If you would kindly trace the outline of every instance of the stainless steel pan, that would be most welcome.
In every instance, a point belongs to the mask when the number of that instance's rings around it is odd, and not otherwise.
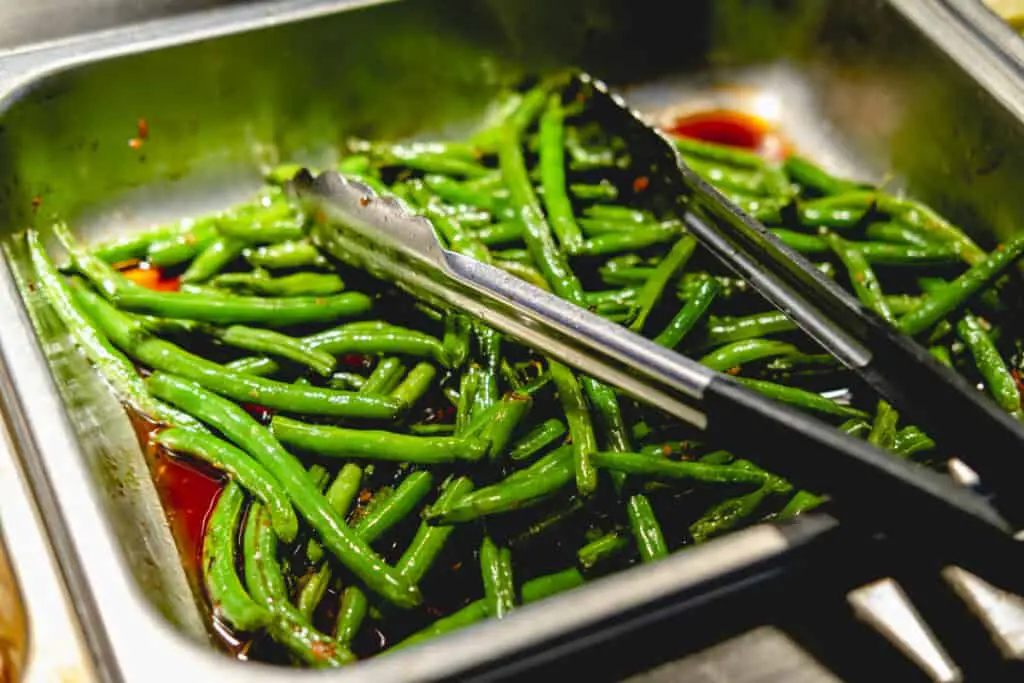
[[[685,25],[664,20],[675,3],[653,3],[643,14],[624,1],[428,0],[414,3],[316,2],[308,0],[241,7],[119,30],[8,55],[0,63],[0,207],[6,237],[25,224],[45,226],[54,215],[72,219],[78,231],[98,237],[230,202],[256,187],[259,165],[286,158],[325,164],[346,135],[393,137],[454,132],[478,119],[491,94],[526,72],[568,64],[579,65],[625,88],[633,104],[656,116],[679,103],[740,97],[770,113],[801,149],[837,170],[875,178],[888,175],[980,235],[1006,236],[1024,213],[1024,195],[1015,188],[1024,166],[1024,122],[1002,94],[989,87],[976,47],[955,35],[931,35],[931,3],[875,0],[757,3],[723,0],[693,3]],[[142,455],[123,413],[81,358],[72,352],[52,314],[36,300],[21,301],[13,282],[27,264],[12,241],[0,269],[0,352],[6,373],[0,392],[19,453],[28,464],[36,496],[47,503],[48,524],[101,676],[110,680],[256,680],[319,675],[239,664],[210,650],[201,610],[180,565]],[[791,528],[757,527],[655,565],[636,569],[432,644],[354,667],[337,677],[424,680],[484,667],[652,605],[691,597],[740,567],[754,577],[765,563],[832,530],[829,519],[809,517]],[[127,145],[144,117],[151,134],[139,150]]]

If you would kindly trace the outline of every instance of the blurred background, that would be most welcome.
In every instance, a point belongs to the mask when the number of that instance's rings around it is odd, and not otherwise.
[[[254,3],[254,0],[0,0],[0,51],[35,42],[53,40],[81,32],[98,30],[126,23],[176,14],[219,5]]]

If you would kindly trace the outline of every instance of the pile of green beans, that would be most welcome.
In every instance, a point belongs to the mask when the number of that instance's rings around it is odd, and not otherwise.
[[[827,501],[756,466],[757,453],[731,454],[703,441],[702,434],[455,311],[446,311],[325,257],[306,235],[309,225],[287,188],[296,165],[269,171],[266,186],[250,203],[87,248],[64,226],[54,227],[70,263],[59,268],[35,231],[26,234],[36,282],[81,348],[123,402],[161,424],[152,443],[226,480],[203,539],[201,574],[213,620],[252,643],[247,656],[324,668],[423,641],[549,596],[633,563],[653,561],[743,525],[790,517]],[[659,213],[658,185],[631,164],[628,146],[591,115],[584,93],[556,78],[508,96],[503,117],[464,141],[408,144],[354,142],[338,169],[430,218],[449,248],[479,258],[739,379],[753,389],[801,408],[895,454],[935,463],[935,442],[854,381],[849,373],[705,252],[675,217]],[[831,175],[798,156],[777,165],[747,151],[680,138],[679,148],[689,165],[766,223],[789,246],[808,255],[888,322],[928,343],[937,357],[981,382],[1007,412],[1021,414],[1016,372],[1020,341],[1011,315],[1012,265],[1024,250],[1024,239],[985,252],[956,227],[922,204]],[[181,278],[181,291],[151,291],[125,276],[124,268],[138,263]]]

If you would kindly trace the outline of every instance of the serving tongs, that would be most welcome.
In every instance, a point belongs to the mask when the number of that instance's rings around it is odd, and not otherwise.
[[[1024,426],[1002,410],[955,371],[942,365],[921,345],[894,328],[766,229],[762,224],[727,199],[685,164],[675,145],[599,81],[582,74],[576,78],[588,97],[588,111],[626,141],[634,167],[649,173],[659,192],[678,199],[676,210],[686,227],[702,244],[824,348],[980,476],[982,486],[990,492],[1014,491],[1024,479]],[[1024,523],[1024,498],[1010,493],[994,501],[1015,523]]]
[[[832,496],[832,511],[844,521],[865,525],[866,530],[893,532],[1010,590],[1024,588],[1024,553],[1012,536],[1014,529],[985,498],[946,476],[894,457],[795,409],[748,390],[734,380],[491,266],[442,247],[428,219],[416,215],[397,198],[377,196],[370,187],[330,171],[315,177],[303,169],[292,183],[314,216],[312,239],[327,253],[446,309],[465,312],[502,332],[703,431],[718,445],[756,458],[800,486]]]

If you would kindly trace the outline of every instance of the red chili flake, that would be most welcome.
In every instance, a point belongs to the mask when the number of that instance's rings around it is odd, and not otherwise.
[[[32,198],[31,203],[33,212],[36,212],[43,202],[43,198],[39,195],[37,195]]]
[[[371,198],[365,195],[360,197],[358,201],[360,206],[364,207],[368,206],[371,202]]]
[[[145,118],[139,118],[137,124],[137,134],[139,139],[143,140],[148,139],[149,135],[149,125]]]
[[[147,263],[142,263],[135,267],[123,271],[123,275],[136,284],[155,291],[165,291],[170,292],[177,291],[180,287],[180,280],[176,277],[168,277],[164,275],[163,270],[157,267],[153,267]]]
[[[315,640],[310,647],[313,653],[316,657],[326,659],[333,656],[335,653],[335,646],[324,641],[319,640]]]
[[[372,497],[372,492],[368,489],[363,489],[358,493],[358,498],[359,502],[363,503],[367,503]]]
[[[865,275],[861,272],[857,272],[854,277],[858,282],[863,283],[865,279]]]
[[[452,565],[451,569],[454,571],[459,571],[461,568],[463,563],[460,561]]]
[[[139,138],[132,138],[128,140],[128,145],[132,150],[137,150],[141,148],[144,142]]]
[[[267,423],[274,416],[275,411],[265,406],[253,403],[243,403],[242,405],[243,409],[255,419],[261,423]]]
[[[1011,375],[1017,384],[1019,390],[1024,391],[1024,379],[1018,369],[1014,368],[1009,371]]]
[[[739,375],[741,371],[741,367],[735,367],[727,369],[725,374],[734,375],[732,376]]]
[[[673,448],[668,444],[662,444],[661,450],[663,455],[668,456],[673,453]]]
[[[367,356],[360,354],[356,354],[347,354],[342,357],[342,364],[354,368],[362,368],[367,362]]]
[[[633,180],[633,190],[636,194],[644,191],[648,188],[650,183],[650,179],[646,176],[640,176]]]

